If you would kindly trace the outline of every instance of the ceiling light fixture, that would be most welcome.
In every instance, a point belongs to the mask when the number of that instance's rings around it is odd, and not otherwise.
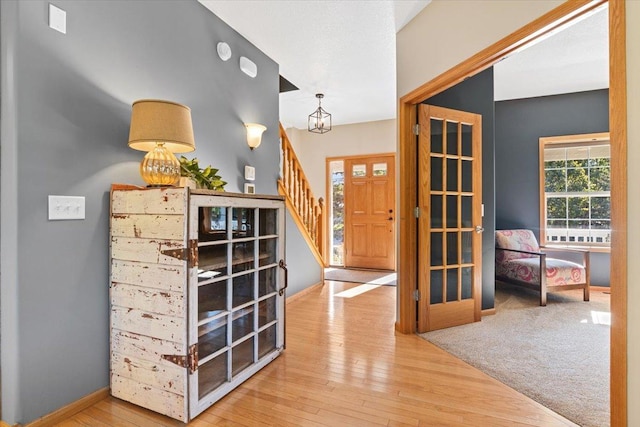
[[[332,121],[331,114],[322,108],[321,103],[321,99],[325,96],[321,93],[314,95],[318,98],[319,106],[313,113],[309,115],[308,120],[308,131],[314,133],[318,133],[323,134],[332,130]]]

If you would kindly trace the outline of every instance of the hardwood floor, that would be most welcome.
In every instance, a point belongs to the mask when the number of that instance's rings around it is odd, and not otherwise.
[[[189,427],[222,426],[512,426],[575,426],[571,422],[414,335],[403,335],[394,332],[396,300],[396,288],[389,286],[372,286],[327,281],[325,285],[315,289],[287,306],[287,348],[280,357],[190,423]],[[110,397],[57,425],[102,427],[107,426],[180,426],[184,424]]]

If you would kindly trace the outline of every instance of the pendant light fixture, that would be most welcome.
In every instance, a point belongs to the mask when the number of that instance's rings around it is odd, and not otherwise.
[[[331,114],[322,108],[321,103],[321,99],[325,96],[321,93],[314,95],[318,98],[319,106],[313,113],[309,115],[308,120],[308,132],[323,134],[332,130],[332,123]]]

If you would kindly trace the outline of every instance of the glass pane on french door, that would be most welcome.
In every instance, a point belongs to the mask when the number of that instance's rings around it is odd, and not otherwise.
[[[471,290],[472,252],[472,211],[473,193],[471,149],[469,139],[470,127],[456,121],[431,119],[430,140],[432,150],[430,154],[430,176],[429,197],[431,201],[430,215],[430,267],[430,304],[436,304],[465,300],[473,297]]]

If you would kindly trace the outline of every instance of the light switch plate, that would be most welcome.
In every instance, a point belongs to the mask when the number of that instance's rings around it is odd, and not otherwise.
[[[48,220],[70,220],[85,219],[85,197],[81,196],[64,196],[48,195]]]
[[[245,166],[244,174],[245,180],[251,181],[255,180],[255,167],[249,166]]]
[[[66,11],[59,8],[50,3],[49,6],[49,26],[53,29],[58,31],[66,35]]]

